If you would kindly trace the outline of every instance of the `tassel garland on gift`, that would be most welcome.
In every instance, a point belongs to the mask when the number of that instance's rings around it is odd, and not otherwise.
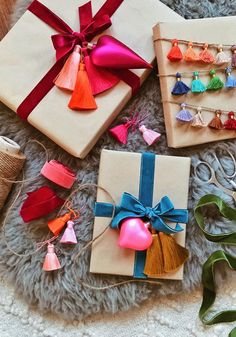
[[[59,235],[61,231],[64,227],[66,224],[71,218],[72,213],[71,212],[67,212],[69,213],[66,213],[62,216],[52,220],[48,222],[48,226],[50,230],[54,235],[55,236]]]
[[[232,111],[231,110],[228,114],[228,119],[224,124],[224,128],[230,130],[236,130],[236,124],[235,113]]]
[[[54,245],[52,244],[48,244],[46,257],[45,258],[43,266],[43,270],[46,271],[52,271],[57,270],[61,268],[61,266],[56,254],[55,255]]]
[[[182,60],[183,56],[181,51],[178,45],[178,40],[176,39],[175,38],[172,42],[172,47],[167,56],[168,59],[172,62],[176,62]]]
[[[66,228],[64,233],[61,239],[60,238],[60,243],[71,244],[76,244],[77,242],[76,233],[75,235],[74,226],[74,222],[72,221],[68,221],[67,224],[67,228]]]
[[[209,51],[208,48],[208,44],[204,44],[202,48],[204,49],[200,52],[199,56],[199,60],[203,62],[204,63],[213,63],[215,60],[213,56]]]
[[[181,79],[181,74],[177,72],[176,75],[176,82],[174,88],[173,88],[171,93],[173,94],[171,95],[180,95],[187,94],[190,90],[190,89]]]
[[[199,57],[195,52],[193,49],[193,44],[194,43],[190,42],[188,43],[188,47],[185,53],[184,54],[184,60],[188,62],[192,62],[199,61]]]
[[[231,60],[230,57],[227,56],[223,50],[223,46],[221,45],[219,45],[218,48],[218,52],[215,58],[215,62],[213,62],[217,65],[219,65],[228,64],[230,61]]]
[[[215,129],[219,129],[217,130],[223,129],[223,124],[221,120],[221,114],[222,114],[221,110],[216,110],[215,112],[215,116],[210,122],[208,125],[208,127]]]
[[[197,128],[201,128],[206,127],[206,123],[205,125],[201,112],[201,108],[199,106],[197,109],[197,112],[193,118],[191,125],[193,127]]]
[[[186,123],[190,123],[192,121],[193,117],[191,113],[186,109],[186,104],[184,103],[181,104],[181,108],[180,110],[176,115],[176,119],[181,122]]]
[[[225,87],[228,88],[235,88],[236,86],[236,79],[231,75],[232,69],[233,68],[227,67],[225,71],[226,73],[227,78],[226,79]]]
[[[232,67],[236,68],[234,67],[236,67],[236,45],[233,45],[231,48],[232,54],[232,58],[231,63]]]
[[[75,88],[76,81],[79,68],[80,60],[81,56],[80,55],[80,51],[81,49],[79,45],[76,45],[73,52],[72,53],[68,58],[65,63],[61,71],[58,76],[55,80],[54,82],[55,84],[58,88],[73,91]]]
[[[211,79],[207,86],[207,90],[219,90],[223,88],[224,86],[224,84],[222,80],[217,76],[216,77],[216,72],[213,68],[212,70],[210,70],[209,74],[211,77]]]
[[[139,129],[142,134],[144,139],[149,146],[154,144],[156,141],[160,139],[161,135],[161,134],[157,132],[146,128],[145,125],[143,125],[139,127]]]
[[[199,78],[199,73],[200,72],[196,71],[194,72],[193,73],[193,78],[194,78],[191,85],[191,91],[194,93],[201,93],[206,91],[206,87],[205,86],[201,81]]]
[[[93,95],[92,90],[84,63],[80,63],[75,88],[72,95],[71,99],[68,105],[70,109],[75,110],[92,110],[97,109],[97,106]]]

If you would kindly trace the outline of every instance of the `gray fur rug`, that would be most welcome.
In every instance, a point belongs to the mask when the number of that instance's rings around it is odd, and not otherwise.
[[[16,291],[23,295],[27,302],[35,305],[42,310],[54,312],[69,320],[75,319],[81,319],[98,312],[109,312],[114,313],[120,310],[127,310],[151,297],[157,300],[160,295],[177,294],[183,291],[189,291],[200,285],[202,264],[213,250],[219,248],[205,240],[199,231],[194,221],[192,210],[198,199],[206,193],[221,193],[218,189],[211,185],[202,185],[192,176],[189,197],[190,220],[187,229],[187,246],[191,253],[190,260],[186,263],[184,282],[166,282],[160,287],[153,287],[144,283],[126,285],[104,291],[90,290],[77,282],[78,278],[96,286],[101,286],[118,281],[122,279],[112,276],[98,276],[89,274],[88,270],[90,253],[88,249],[74,265],[70,260],[92,236],[93,220],[92,209],[95,198],[95,189],[78,195],[74,201],[76,205],[87,203],[88,207],[84,211],[80,222],[76,228],[79,244],[73,249],[66,249],[61,246],[58,252],[63,267],[60,272],[48,273],[42,272],[42,263],[45,254],[45,250],[31,257],[21,258],[14,255],[7,248],[1,235],[0,238],[0,272],[8,281],[14,283]],[[0,134],[11,138],[23,145],[29,138],[38,138],[49,150],[50,158],[56,158],[71,167],[78,170],[78,177],[81,182],[96,183],[101,148],[107,148],[117,150],[137,151],[148,150],[143,140],[139,133],[130,133],[129,140],[127,146],[118,145],[106,132],[85,160],[81,161],[70,156],[49,140],[29,125],[25,124],[12,112],[5,107],[1,105],[0,122]],[[134,107],[138,110],[145,109],[151,114],[146,125],[162,133],[161,140],[151,149],[159,154],[180,155],[191,156],[194,164],[199,159],[212,161],[212,151],[217,149],[230,170],[230,164],[224,156],[224,149],[228,148],[235,152],[236,141],[209,144],[204,146],[177,150],[167,149],[159,84],[154,72],[142,87],[140,92],[128,105],[120,115],[114,125]],[[41,240],[46,231],[45,219],[28,224],[24,224],[19,216],[19,209],[26,192],[31,191],[46,182],[41,176],[35,184],[25,184],[21,198],[17,202],[9,216],[6,233],[9,243],[13,249],[19,253],[29,252],[32,248],[33,242]],[[164,0],[163,2],[187,18],[206,17],[228,15],[236,15],[236,0],[209,1]],[[26,177],[37,175],[45,159],[45,155],[41,148],[35,144],[29,144],[25,151],[29,160],[26,165]],[[30,0],[19,0],[12,19],[14,23],[25,10]],[[228,224],[217,219],[211,218],[212,230],[223,230]],[[2,218],[14,195],[16,189],[11,193],[3,213]],[[219,180],[227,186],[227,182],[219,175]],[[231,199],[224,196],[227,202],[233,203]],[[204,170],[202,174],[207,175]]]

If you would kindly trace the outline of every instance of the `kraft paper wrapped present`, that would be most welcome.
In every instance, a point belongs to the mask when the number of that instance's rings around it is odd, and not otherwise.
[[[133,199],[138,198],[146,206],[153,207],[164,200],[162,198],[167,196],[174,206],[175,211],[176,209],[186,210],[187,206],[189,182],[190,164],[190,158],[156,155],[152,153],[133,153],[107,150],[103,150],[101,154],[98,185],[103,188],[98,188],[97,195],[97,202],[95,208],[95,216],[93,238],[96,238],[110,224],[113,213],[111,210],[114,202],[119,207],[122,196],[125,192],[131,194]],[[130,276],[137,278],[145,278],[144,267],[146,256],[146,251],[136,251],[132,249],[122,248],[118,245],[119,229],[109,228],[93,243],[91,255],[90,272],[95,273],[110,274]],[[179,223],[183,230],[172,235],[180,246],[185,246],[185,224]],[[183,279],[183,265],[179,269],[174,272],[165,274],[160,278],[179,280]],[[172,229],[176,228],[176,219],[173,223],[167,222]],[[154,218],[151,222],[154,227]],[[112,204],[111,197],[115,200]],[[105,189],[109,194],[102,190]]]
[[[121,80],[116,86],[100,94],[95,97],[98,109],[90,111],[73,111],[67,107],[71,94],[63,91],[54,86],[42,99],[28,116],[27,121],[36,128],[50,138],[68,152],[76,157],[84,158],[92,148],[100,137],[132,96],[131,87]],[[56,63],[55,53],[50,36],[58,33],[59,29],[54,29],[28,10],[0,43],[0,98],[2,102],[16,112],[21,104],[52,67]],[[111,18],[112,24],[110,28],[101,32],[112,36],[125,44],[149,63],[153,61],[155,57],[152,39],[152,26],[160,20],[168,20],[179,21],[184,19],[159,1],[155,0],[126,0],[124,1],[116,1],[116,3],[122,2]],[[70,26],[73,31],[79,32],[78,7],[82,5],[87,1],[75,0],[42,0],[41,3],[46,6]],[[145,80],[151,69],[134,69],[134,73],[139,76],[141,83]],[[105,2],[104,0],[97,0],[92,2],[92,12],[94,16]],[[35,97],[31,97],[29,104],[33,106]],[[46,88],[43,84],[40,88],[42,94]],[[80,36],[77,32],[72,36]],[[97,35],[93,41],[97,41]],[[53,79],[52,75],[51,84]]]
[[[153,28],[156,53],[160,77],[160,81],[167,137],[169,146],[175,148],[189,146],[222,140],[236,138],[236,130],[217,130],[207,127],[200,128],[194,127],[187,123],[181,123],[176,120],[176,115],[180,108],[180,103],[184,102],[188,104],[193,105],[196,109],[189,109],[193,116],[197,111],[197,107],[202,107],[202,115],[205,126],[214,118],[214,110],[222,110],[222,123],[229,119],[228,112],[233,111],[236,118],[235,90],[224,88],[220,90],[212,91],[207,91],[201,94],[187,93],[187,95],[175,96],[171,94],[172,89],[176,81],[175,76],[169,76],[170,74],[183,73],[182,81],[190,87],[194,71],[199,71],[199,79],[206,85],[210,82],[209,70],[215,68],[217,77],[218,75],[224,83],[226,80],[225,68],[230,65],[225,64],[221,65],[207,64],[199,62],[187,62],[183,60],[179,62],[171,62],[167,59],[167,55],[171,48],[171,43],[161,39],[175,39],[196,42],[203,45],[205,43],[209,44],[209,50],[215,58],[218,51],[216,47],[221,44],[227,46],[222,49],[230,60],[232,57],[231,46],[235,44],[236,16],[231,17],[227,17],[187,20],[184,22],[164,22],[157,25]],[[187,45],[182,44],[180,40],[179,46],[183,54],[187,50]],[[202,49],[201,45],[198,47],[194,45],[193,49],[198,55]],[[213,111],[208,111],[203,107],[213,109]],[[236,76],[234,68],[231,75]],[[211,49],[210,44],[216,45]]]

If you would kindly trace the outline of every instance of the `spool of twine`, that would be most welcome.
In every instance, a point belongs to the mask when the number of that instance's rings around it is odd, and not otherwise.
[[[7,198],[12,186],[13,182],[9,182],[15,180],[19,174],[23,166],[26,159],[25,155],[20,151],[20,146],[9,138],[0,135],[0,210],[1,210]]]

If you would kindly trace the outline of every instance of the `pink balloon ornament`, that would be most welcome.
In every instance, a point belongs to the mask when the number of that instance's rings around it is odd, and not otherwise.
[[[148,228],[150,225],[149,223],[145,223],[142,219],[138,218],[128,218],[124,220],[123,220],[121,224],[120,233],[118,241],[118,245],[123,248],[127,248],[132,249],[138,251],[146,250],[147,249],[151,246],[153,239],[151,234]]]

